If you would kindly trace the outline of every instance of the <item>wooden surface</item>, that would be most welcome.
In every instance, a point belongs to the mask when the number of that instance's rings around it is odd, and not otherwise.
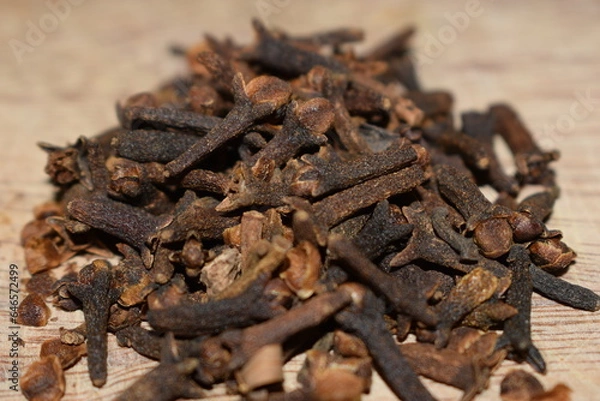
[[[168,55],[167,48],[171,43],[192,44],[206,31],[221,37],[226,33],[243,42],[251,40],[250,17],[265,16],[268,23],[298,34],[347,24],[365,29],[370,44],[408,23],[416,24],[420,33],[415,44],[423,62],[419,72],[425,88],[447,88],[455,93],[457,110],[485,109],[489,103],[504,100],[513,104],[544,146],[559,148],[563,156],[555,166],[563,192],[549,226],[563,231],[566,242],[580,255],[564,278],[600,292],[600,183],[600,49],[600,3],[596,1],[537,1],[519,2],[481,1],[473,16],[459,30],[451,26],[447,16],[468,11],[466,1],[409,2],[372,0],[365,2],[272,1],[117,1],[79,0],[55,27],[18,58],[11,49],[16,40],[26,43],[31,25],[52,24],[49,7],[42,1],[0,1],[4,21],[0,26],[1,57],[0,130],[0,242],[0,400],[20,400],[24,397],[8,389],[7,370],[10,365],[8,333],[8,264],[18,264],[21,279],[27,276],[18,237],[21,228],[31,217],[31,209],[51,196],[52,190],[43,173],[45,156],[34,144],[40,140],[62,145],[82,135],[92,135],[116,123],[113,106],[116,99],[150,88],[184,69],[182,62]],[[548,362],[548,373],[539,379],[549,388],[561,381],[573,388],[573,400],[600,400],[600,315],[572,310],[536,296],[533,302],[533,339]],[[66,400],[108,400],[154,364],[128,350],[118,348],[112,340],[109,352],[109,380],[102,389],[93,389],[87,376],[85,360],[67,372]],[[53,310],[50,325],[39,329],[20,327],[19,334],[26,344],[18,350],[20,375],[36,357],[42,341],[57,334],[60,326],[72,327],[82,314],[66,314]],[[515,366],[506,362],[479,400],[498,400],[500,377]],[[377,377],[368,400],[388,400],[395,399]],[[430,386],[440,400],[458,400],[461,393],[441,385]],[[432,37],[446,42],[436,48],[431,47]],[[575,106],[583,96],[597,99]],[[287,367],[291,379],[298,362]],[[217,389],[211,396],[221,400],[222,389]]]

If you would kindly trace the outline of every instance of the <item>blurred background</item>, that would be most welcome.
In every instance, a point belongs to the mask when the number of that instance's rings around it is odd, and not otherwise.
[[[497,0],[427,1],[372,0],[366,1],[268,0],[202,1],[30,0],[22,1],[0,0],[2,13],[0,62],[0,242],[0,282],[5,282],[6,267],[11,263],[19,264],[24,278],[25,270],[18,239],[19,230],[31,216],[31,208],[52,196],[44,175],[45,154],[34,145],[40,141],[63,145],[82,135],[91,136],[115,124],[114,102],[136,92],[153,89],[169,78],[185,72],[185,62],[168,51],[171,45],[191,46],[207,32],[219,38],[230,36],[241,44],[253,41],[250,19],[259,18],[268,25],[297,35],[344,26],[360,27],[366,34],[366,41],[357,47],[358,52],[385,39],[402,27],[413,24],[418,30],[413,43],[419,78],[425,89],[445,88],[454,93],[456,111],[484,110],[492,102],[505,101],[514,105],[543,147],[561,149],[562,159],[555,165],[563,192],[549,226],[563,230],[567,243],[579,253],[578,261],[565,278],[600,291],[599,250],[600,240],[600,208],[597,201],[600,191],[600,138],[600,81],[597,74],[600,63],[600,1],[501,1]],[[573,400],[595,400],[600,390],[600,317],[573,311],[537,298],[533,302],[539,313],[534,316],[534,337],[549,363],[549,372],[543,380],[548,387],[564,380],[575,391]],[[125,372],[124,361],[115,359],[108,385],[101,390],[91,389],[83,368],[70,373],[65,400],[104,399],[132,379],[116,379]],[[42,339],[38,332],[22,330],[33,346],[23,348],[23,364],[33,358]],[[380,381],[376,381],[370,400],[394,399]],[[17,400],[4,381],[0,380],[0,400]],[[0,318],[6,318],[7,289],[3,283],[0,304]],[[499,400],[497,378],[482,400]],[[457,399],[458,393],[449,391],[446,399]],[[0,351],[0,362],[5,366],[6,352]]]

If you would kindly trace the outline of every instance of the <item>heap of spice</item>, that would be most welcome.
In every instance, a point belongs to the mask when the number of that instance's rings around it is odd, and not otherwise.
[[[135,94],[117,105],[119,127],[64,147],[41,144],[48,155],[46,171],[57,188],[56,200],[39,207],[21,235],[31,276],[20,322],[43,325],[50,315],[44,299],[67,311],[82,309],[85,324],[65,329],[42,345],[41,360],[30,366],[22,380],[22,391],[29,400],[59,400],[65,392],[64,371],[86,356],[91,383],[98,388],[107,382],[107,336],[115,335],[119,344],[160,362],[121,394],[117,400],[169,400],[204,397],[205,390],[221,382],[245,400],[357,400],[370,389],[372,371],[376,370],[397,397],[406,401],[436,399],[421,381],[421,376],[461,389],[467,401],[487,387],[491,374],[506,359],[528,363],[541,374],[547,370],[542,353],[531,340],[530,320],[532,292],[577,309],[598,311],[600,296],[556,276],[572,263],[576,255],[562,240],[561,232],[545,227],[559,193],[551,165],[559,153],[540,149],[516,112],[507,104],[497,104],[482,112],[467,112],[454,122],[452,94],[422,89],[415,74],[408,45],[413,29],[407,29],[363,55],[357,55],[349,45],[364,38],[360,29],[342,29],[300,37],[269,29],[254,20],[256,39],[250,46],[208,36],[198,45],[175,53],[186,57],[191,74],[176,79],[154,92]],[[51,270],[79,254],[102,256],[54,281]],[[295,387],[283,383],[282,366],[301,352],[306,356]],[[512,153],[517,172],[508,174],[492,145],[500,136]],[[528,380],[509,379],[502,395],[517,394]],[[498,195],[492,202],[480,191],[480,186],[492,187]],[[525,188],[535,188],[528,197],[519,196]]]

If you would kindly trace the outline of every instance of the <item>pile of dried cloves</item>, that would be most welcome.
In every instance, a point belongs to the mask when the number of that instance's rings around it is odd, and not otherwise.
[[[300,37],[269,29],[255,20],[256,41],[248,46],[208,36],[197,47],[173,52],[186,58],[192,72],[153,92],[134,95],[116,106],[120,126],[93,138],[80,138],[71,146],[40,145],[48,154],[47,172],[58,189],[56,201],[40,206],[22,234],[32,293],[20,308],[22,324],[45,324],[49,311],[42,298],[50,296],[56,308],[84,311],[84,325],[61,329],[60,336],[43,344],[40,361],[32,365],[22,379],[22,392],[30,399],[59,399],[65,393],[64,371],[86,354],[91,382],[99,388],[107,381],[107,337],[114,334],[120,344],[161,363],[126,390],[117,400],[170,400],[199,397],[217,383],[226,383],[228,390],[249,400],[356,400],[369,391],[373,368],[401,400],[435,400],[419,376],[454,386],[464,392],[463,400],[472,399],[487,386],[491,373],[506,359],[529,362],[539,373],[547,370],[542,354],[531,341],[530,317],[532,292],[581,310],[599,310],[599,295],[557,277],[576,256],[561,240],[561,233],[545,226],[559,193],[550,163],[558,158],[558,152],[541,150],[514,110],[500,103],[483,112],[466,112],[456,124],[449,92],[421,90],[410,59],[410,28],[363,55],[357,55],[349,45],[364,38],[360,29],[341,29]],[[282,364],[300,353],[307,355],[296,388],[283,381]],[[51,271],[77,254],[102,255],[83,268],[75,267],[56,281]],[[499,136],[512,152],[517,172],[508,175],[492,145]],[[488,185],[499,194],[493,203],[479,189]],[[538,189],[523,199],[519,195],[525,187]],[[519,379],[505,384],[513,392]],[[106,259],[119,254],[118,263]]]

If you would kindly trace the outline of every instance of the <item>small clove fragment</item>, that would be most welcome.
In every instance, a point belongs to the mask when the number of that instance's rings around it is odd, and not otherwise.
[[[61,399],[65,392],[65,381],[64,372],[59,357],[55,355],[48,355],[41,358],[41,359],[32,363],[22,377],[20,386],[23,394],[28,400],[39,401],[57,401]]]
[[[73,387],[65,385],[64,372],[86,355],[91,383],[98,388],[113,380],[107,367],[108,337],[159,363],[115,399],[120,400],[169,400],[207,396],[206,390],[224,383],[228,391],[249,400],[358,400],[370,390],[374,369],[399,399],[406,401],[436,400],[421,379],[426,378],[458,388],[466,401],[476,398],[505,359],[528,362],[541,373],[547,369],[542,354],[531,338],[532,293],[590,313],[600,309],[600,296],[559,276],[571,266],[577,254],[563,242],[562,234],[546,226],[560,192],[552,165],[559,152],[541,150],[517,113],[506,103],[462,114],[461,127],[453,127],[453,97],[449,92],[422,90],[409,54],[412,28],[402,30],[387,42],[361,55],[348,46],[364,37],[361,30],[341,29],[299,37],[252,23],[257,39],[248,46],[208,36],[199,44],[181,52],[189,64],[190,74],[167,83],[155,91],[136,94],[117,104],[118,127],[63,147],[39,144],[48,155],[46,171],[57,190],[55,201],[39,206],[21,234],[27,267],[32,276],[20,308],[19,324],[44,325],[48,316],[47,298],[64,311],[83,310],[84,324],[60,330],[60,335],[43,343],[40,357],[21,378],[22,393],[31,400],[59,399]],[[538,382],[513,372],[502,382],[502,400],[569,399],[566,385],[544,393]],[[299,388],[288,391],[283,364],[307,349],[305,363],[298,375]],[[498,138],[506,142],[515,159],[516,173],[511,176],[493,144]],[[87,266],[70,265],[57,281],[50,271],[76,255],[95,256]],[[498,199],[487,199],[480,187],[489,186],[498,192]],[[538,191],[522,200],[519,195],[534,183]]]
[[[551,390],[545,391],[543,386],[534,375],[519,369],[510,371],[501,382],[500,393],[502,401],[571,401],[570,394],[572,390],[563,383],[556,384]]]

